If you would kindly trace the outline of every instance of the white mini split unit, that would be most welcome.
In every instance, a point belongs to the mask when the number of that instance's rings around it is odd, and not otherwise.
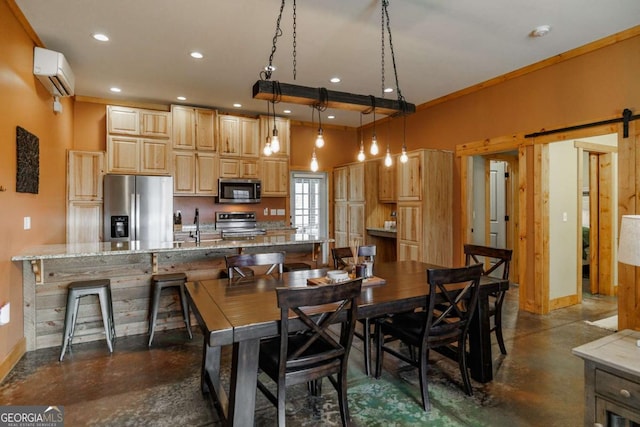
[[[70,66],[62,53],[38,47],[34,48],[34,66],[33,70],[34,74],[49,91],[54,97],[54,112],[62,112],[62,106],[57,98],[74,95],[75,78]]]

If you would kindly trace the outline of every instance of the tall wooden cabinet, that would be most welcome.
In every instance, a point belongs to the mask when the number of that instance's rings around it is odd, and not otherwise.
[[[113,173],[166,175],[171,173],[170,155],[171,117],[169,112],[142,109],[118,106],[107,106],[107,172]]]
[[[67,160],[67,230],[66,237],[67,243],[94,243],[102,240],[103,177],[104,173],[104,152],[84,151],[77,151],[69,150]]]
[[[452,219],[453,209],[452,205],[453,177],[453,153],[444,151],[423,149],[408,153],[410,160],[406,163],[397,163],[397,255],[399,260],[416,260],[451,267],[453,260],[453,228]]]
[[[215,110],[176,105],[173,105],[171,109],[173,124],[173,146],[172,157],[173,161],[174,195],[181,195],[216,196],[218,191],[219,163],[216,141],[216,122],[217,115]]]

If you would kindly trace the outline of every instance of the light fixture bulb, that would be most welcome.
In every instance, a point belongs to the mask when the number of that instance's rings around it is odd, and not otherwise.
[[[365,159],[365,155],[364,148],[363,144],[361,144],[359,154],[358,152],[357,159],[358,161],[363,162]]]
[[[278,132],[276,128],[274,127],[273,131],[273,135],[270,142],[271,148],[272,153],[276,153],[280,151],[280,142],[278,136]]]
[[[316,172],[318,169],[318,163],[315,151],[315,149],[314,149],[311,160],[310,167],[311,171]]]
[[[387,147],[386,155],[384,161],[385,166],[388,167],[392,166],[392,160],[389,147]]]
[[[271,143],[268,141],[267,141],[263,150],[263,154],[267,156],[269,156],[272,154],[272,150]]]
[[[315,142],[315,146],[318,148],[322,148],[324,145],[323,132],[322,128],[319,128],[318,131],[317,137]]]
[[[370,153],[374,156],[378,154],[379,153],[379,149],[377,143],[377,139],[375,133],[374,133],[372,137],[372,140],[370,149]]]
[[[400,162],[402,163],[406,163],[408,161],[408,157],[406,151],[407,150],[403,148],[400,158]]]

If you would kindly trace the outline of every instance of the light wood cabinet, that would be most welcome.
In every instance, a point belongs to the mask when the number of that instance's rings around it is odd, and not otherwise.
[[[260,178],[262,182],[262,197],[286,197],[289,193],[289,164],[288,159],[276,158],[262,158],[260,161]]]
[[[210,152],[201,152],[190,150],[175,150],[173,154],[174,172],[174,195],[183,195],[214,196],[218,195],[218,188],[217,184],[219,175],[218,166],[218,154]]]
[[[290,154],[290,120],[286,118],[276,117],[275,120],[275,127],[278,133],[278,137],[280,144],[280,150],[276,153],[274,153],[270,156],[281,157],[288,157]],[[259,152],[262,153],[263,146],[266,144],[267,138],[271,138],[273,134],[274,122],[274,118],[267,116],[260,116],[259,119],[260,124],[259,147]]]
[[[348,194],[348,200],[351,202],[365,202],[365,163],[357,163],[349,165]]]
[[[453,258],[453,202],[452,198],[453,184],[453,153],[439,150],[419,150],[408,153],[409,162],[397,164],[398,190],[397,217],[398,260],[415,260],[445,266],[452,266]]]
[[[107,134],[132,135],[156,138],[170,138],[171,134],[171,118],[169,112],[142,109],[118,106],[107,106]]]
[[[247,160],[236,158],[230,158],[220,157],[219,162],[219,168],[220,178],[252,178],[259,179],[259,173],[258,160]]]
[[[423,156],[422,152],[408,152],[408,162],[397,165],[397,201],[414,201],[422,199],[422,169],[423,165],[422,162]]]
[[[396,155],[393,164],[389,167],[385,166],[383,162],[380,162],[378,169],[378,201],[386,203],[393,203],[397,201],[396,194],[396,178],[397,170],[396,170],[398,158]]]
[[[107,106],[107,172],[112,173],[139,174],[166,175],[171,173],[170,156],[171,117],[169,112],[133,108],[117,106]]]
[[[104,158],[104,152],[82,151],[69,150],[67,158],[67,226],[66,239],[67,243],[88,243],[101,241],[102,225]]]
[[[336,247],[350,246],[356,239],[359,245],[366,243],[366,233],[365,224],[366,210],[371,206],[375,205],[374,201],[365,198],[365,163],[355,163],[335,168],[333,172],[334,186],[334,237]]]
[[[257,158],[260,151],[259,140],[258,119],[229,115],[219,115],[219,137],[220,145],[219,149],[221,156],[235,156]]]
[[[168,140],[152,139],[118,136],[107,136],[107,168],[110,173],[166,175],[170,173],[169,154],[169,144]]]
[[[217,114],[215,110],[176,105],[171,105],[171,112],[173,129],[172,136],[173,149],[185,149],[211,151],[216,151],[216,128]]]
[[[348,177],[349,169],[347,166],[335,168],[333,172],[334,192],[334,201],[339,202],[347,201],[347,193]]]

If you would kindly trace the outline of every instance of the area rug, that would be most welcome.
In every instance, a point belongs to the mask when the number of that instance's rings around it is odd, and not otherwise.
[[[612,331],[616,332],[618,329],[618,315],[613,316],[609,317],[596,321],[585,321],[585,323]]]

